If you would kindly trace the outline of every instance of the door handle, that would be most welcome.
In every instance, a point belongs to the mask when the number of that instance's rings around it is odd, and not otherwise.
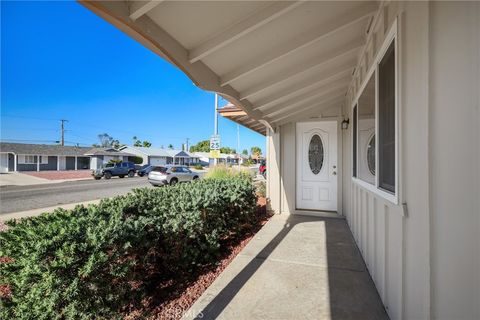
[[[332,171],[334,172],[331,174],[336,175],[337,174],[336,171]]]

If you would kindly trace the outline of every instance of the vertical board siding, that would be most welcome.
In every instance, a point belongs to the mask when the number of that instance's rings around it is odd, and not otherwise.
[[[352,182],[352,217],[346,217],[357,245],[364,258],[367,268],[375,284],[388,313],[392,319],[402,319],[403,291],[403,281],[404,243],[403,239],[404,233],[404,218],[401,207],[388,202],[378,196],[356,184]]]

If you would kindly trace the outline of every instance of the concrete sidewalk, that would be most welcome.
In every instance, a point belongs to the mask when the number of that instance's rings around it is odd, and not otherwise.
[[[62,208],[68,210],[73,208],[78,205],[82,205],[87,206],[91,204],[97,204],[103,199],[93,200],[89,201],[74,203],[59,205],[36,209],[22,211],[3,214],[0,214],[0,221],[6,221],[12,219],[19,219],[21,218],[37,216],[43,213],[47,212],[51,212],[58,208]]]
[[[351,235],[345,220],[302,216],[284,216],[276,215],[264,226],[243,250],[185,314],[184,319],[284,319],[388,319],[380,298]]]
[[[9,173],[4,173],[0,174],[0,186],[23,186],[38,185],[47,184],[60,183],[69,181],[92,180],[92,177],[89,175],[84,177],[61,179],[49,179],[37,176],[31,174],[27,174],[16,172],[11,172]]]

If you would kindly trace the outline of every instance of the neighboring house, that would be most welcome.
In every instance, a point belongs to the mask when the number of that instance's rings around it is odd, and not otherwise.
[[[201,7],[208,5],[202,1],[182,2],[171,1],[135,10],[133,1],[80,1],[80,2],[179,68],[201,89],[218,93],[246,113],[235,116],[235,121],[260,131],[259,123],[266,127],[267,194],[269,208],[278,214],[332,215],[346,219],[390,319],[480,319],[480,49],[480,1],[301,1],[264,3],[244,0],[238,5]],[[342,307],[335,298],[336,288],[326,288],[332,299],[332,318]],[[341,246],[342,240],[327,232],[329,246]],[[341,277],[341,270],[329,271],[328,276]],[[359,279],[351,287],[360,286],[363,280]]]
[[[236,154],[230,154],[220,153],[220,157],[217,159],[217,163],[220,164],[234,165],[239,163],[239,160],[241,165],[245,159],[246,158],[244,156]],[[214,158],[211,158],[209,152],[195,152],[194,154],[199,158],[200,164],[201,164],[205,166],[210,166],[214,164]],[[247,157],[246,157],[247,160],[249,158]]]
[[[129,161],[129,158],[136,155],[129,153],[117,150],[113,148],[92,148],[84,154],[90,157],[90,169],[97,169],[108,163],[112,160]]]
[[[36,171],[59,170],[77,170],[97,168],[112,159],[126,160],[128,156],[134,155],[117,151],[112,148],[99,148],[36,144],[29,144],[0,142],[0,173],[23,171]]]
[[[141,157],[143,160],[142,164],[159,165],[173,164],[188,165],[195,164],[199,162],[199,158],[192,153],[185,151],[181,150],[145,147],[124,146],[119,150],[133,154],[138,157]]]

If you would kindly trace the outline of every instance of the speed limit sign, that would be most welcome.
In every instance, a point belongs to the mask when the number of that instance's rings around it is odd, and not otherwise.
[[[212,135],[210,141],[210,150],[220,150],[220,136],[218,135]]]

